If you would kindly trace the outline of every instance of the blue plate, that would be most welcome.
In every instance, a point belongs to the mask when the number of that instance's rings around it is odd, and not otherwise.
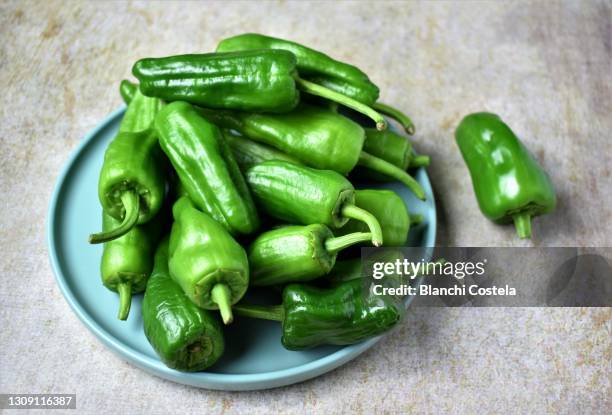
[[[105,148],[117,131],[125,108],[121,108],[110,115],[85,137],[71,157],[59,176],[50,204],[48,222],[48,240],[51,263],[59,286],[64,296],[81,321],[105,344],[122,358],[155,375],[183,384],[218,390],[251,390],[271,388],[295,383],[321,375],[353,359],[379,341],[379,337],[346,347],[319,347],[311,350],[298,352],[285,350],[280,343],[281,332],[279,323],[246,319],[239,319],[226,329],[226,352],[220,361],[205,372],[185,373],[167,368],[159,359],[143,334],[141,310],[142,295],[134,296],[129,319],[125,322],[117,320],[118,296],[101,285],[99,274],[99,264],[103,246],[87,244],[87,238],[91,232],[101,229],[101,210],[97,194],[98,175],[102,165]],[[434,246],[436,230],[435,202],[428,176],[423,168],[416,173],[416,178],[424,188],[427,196],[427,202],[418,201],[404,186],[395,183],[378,186],[398,191],[412,212],[424,215],[424,224],[412,230],[408,240],[412,246]],[[407,298],[406,305],[410,304],[412,298]]]

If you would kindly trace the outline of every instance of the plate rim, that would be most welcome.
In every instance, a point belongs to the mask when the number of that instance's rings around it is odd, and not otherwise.
[[[166,367],[161,360],[151,358],[123,343],[98,324],[94,317],[87,313],[70,288],[60,264],[55,239],[55,230],[57,226],[57,205],[69,173],[78,159],[87,147],[103,129],[124,113],[127,106],[123,105],[109,114],[92,129],[88,131],[68,157],[55,181],[47,212],[46,227],[48,252],[53,274],[63,296],[79,319],[94,335],[114,353],[124,360],[154,375],[174,382],[207,389],[236,391],[269,389],[301,382],[318,376],[333,370],[363,353],[383,338],[387,333],[356,344],[345,346],[328,355],[313,361],[289,368],[269,372],[240,374],[228,374],[205,372],[181,372]],[[432,228],[426,241],[426,247],[434,247],[437,235],[437,208],[435,198],[427,172],[422,168],[425,179],[425,192],[431,199],[433,210],[429,217],[428,226]],[[406,302],[406,308],[413,301],[414,297],[410,297]]]

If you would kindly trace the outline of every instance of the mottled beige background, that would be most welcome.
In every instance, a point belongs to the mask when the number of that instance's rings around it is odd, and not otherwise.
[[[400,328],[355,361],[310,382],[270,391],[246,393],[222,393],[181,386],[151,376],[112,355],[76,318],[56,287],[48,261],[45,231],[47,206],[56,176],[81,137],[121,103],[117,90],[118,80],[128,76],[133,60],[147,56],[212,50],[219,39],[239,32],[254,31],[288,37],[323,50],[363,68],[382,89],[382,99],[406,110],[417,123],[416,147],[434,158],[430,173],[439,202],[440,245],[497,246],[520,244],[511,228],[496,227],[483,219],[477,208],[466,169],[453,140],[453,131],[463,114],[484,109],[500,113],[531,148],[551,174],[560,198],[557,212],[534,222],[534,245],[612,246],[610,165],[612,42],[610,1],[475,2],[243,2],[177,3],[4,1],[0,3],[0,83],[2,98],[0,130],[0,192],[2,196],[0,252],[0,392],[75,392],[82,412],[305,413],[373,412],[464,413],[607,413],[611,411],[612,314],[609,309],[413,309]]]

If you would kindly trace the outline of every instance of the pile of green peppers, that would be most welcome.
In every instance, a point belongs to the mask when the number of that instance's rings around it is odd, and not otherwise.
[[[398,322],[404,310],[402,302],[365,294],[362,280],[351,271],[350,278],[330,285],[328,276],[350,273],[335,263],[339,255],[350,256],[352,246],[405,246],[410,229],[423,219],[409,212],[404,200],[390,190],[356,189],[351,181],[356,177],[379,181],[400,181],[421,200],[426,194],[409,171],[429,165],[429,157],[416,154],[407,137],[388,129],[384,114],[397,120],[411,135],[415,130],[411,120],[399,111],[378,101],[379,89],[362,70],[297,43],[256,34],[246,34],[222,40],[214,53],[140,59],[132,68],[138,83],[122,80],[119,91],[128,106],[117,134],[107,146],[99,178],[98,195],[103,210],[101,231],[90,235],[90,243],[102,243],[101,277],[104,286],[118,294],[118,318],[128,320],[132,295],[144,292],[142,319],[146,337],[167,367],[185,371],[202,371],[215,363],[224,352],[223,326],[240,317],[279,320],[282,324],[282,344],[291,351],[325,344],[348,345],[388,331]],[[249,304],[242,298],[254,287],[260,290],[283,288],[280,305],[265,306]],[[338,104],[372,119],[364,126],[335,110]]]

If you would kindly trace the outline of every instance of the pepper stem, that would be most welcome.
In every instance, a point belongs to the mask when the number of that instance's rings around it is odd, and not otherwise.
[[[369,212],[352,204],[346,204],[342,207],[341,214],[345,217],[357,220],[365,223],[368,227],[372,236],[371,240],[374,246],[381,246],[383,243],[383,235],[381,227],[379,222],[376,217]]]
[[[348,247],[358,243],[372,240],[372,234],[369,232],[356,232],[341,236],[329,238],[324,241],[325,248],[329,253],[333,254],[338,252]]]
[[[276,321],[284,321],[284,309],[282,305],[269,306],[247,305],[240,305],[234,305],[233,309],[237,315],[254,318],[261,319]]]
[[[430,165],[430,160],[431,162],[430,156],[426,155],[414,155],[411,159],[409,163],[409,168],[413,168],[426,167]]]
[[[514,223],[518,236],[522,239],[526,239],[531,237],[531,215],[528,213],[518,213],[513,216]]]
[[[131,305],[131,283],[127,282],[125,283],[119,283],[117,286],[117,291],[119,295],[119,304],[118,319],[122,320],[126,320],[129,314],[130,309]]]
[[[122,223],[117,227],[109,231],[105,231],[95,234],[91,234],[89,237],[89,243],[93,244],[104,243],[119,238],[128,232],[136,225],[139,216],[140,202],[140,198],[134,190],[124,192],[121,196],[121,200],[125,210],[125,212]]]
[[[383,116],[370,107],[362,103],[347,96],[334,91],[312,82],[296,77],[295,80],[300,89],[312,95],[318,96],[333,101],[350,108],[372,119],[376,124],[376,128],[381,131],[386,129],[387,123]]]
[[[407,186],[420,200],[425,200],[425,192],[419,183],[405,171],[398,167],[380,158],[374,156],[366,152],[362,151],[359,157],[358,165],[363,166],[388,176],[401,182]]]
[[[226,284],[222,284],[218,283],[212,288],[211,293],[211,298],[214,303],[216,303],[219,308],[222,319],[224,324],[229,324],[233,321],[233,317],[231,303],[231,292],[229,288]]]
[[[411,119],[405,114],[397,109],[386,104],[380,102],[376,102],[371,106],[376,110],[381,113],[387,115],[392,118],[399,122],[405,130],[409,135],[415,135],[415,127]]]

